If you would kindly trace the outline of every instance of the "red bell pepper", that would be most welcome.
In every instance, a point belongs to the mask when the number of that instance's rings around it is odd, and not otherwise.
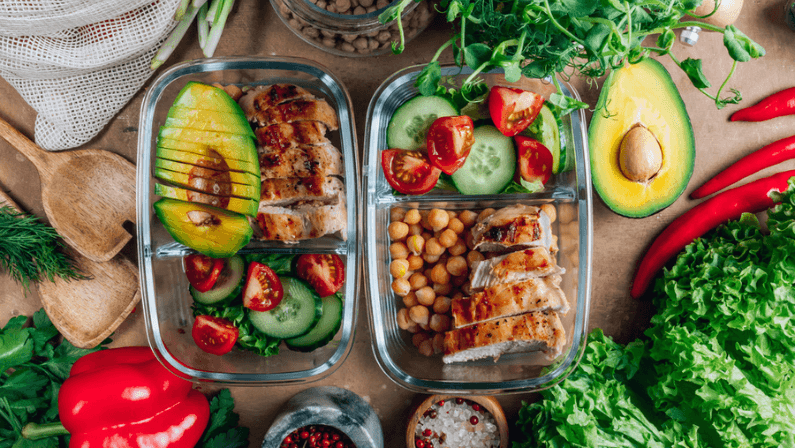
[[[730,220],[737,219],[745,212],[756,213],[764,211],[776,204],[770,196],[771,191],[784,192],[788,187],[788,180],[795,175],[795,170],[790,170],[725,191],[699,204],[673,221],[655,240],[641,261],[632,284],[631,294],[632,298],[639,298],[646,290],[660,268],[695,239],[717,226]]]
[[[771,95],[754,105],[737,111],[731,115],[730,121],[743,121],[756,122],[763,121],[782,116],[795,114],[795,87],[784,90]]]
[[[209,420],[209,403],[204,395],[192,389],[192,384],[187,380],[177,377],[162,366],[148,347],[125,347],[94,352],[82,357],[73,365],[69,377],[60,388],[58,399],[59,414],[63,429],[71,434],[70,448],[193,448],[200,439]],[[46,425],[40,425],[33,432],[47,430]],[[48,435],[53,435],[50,427]]]

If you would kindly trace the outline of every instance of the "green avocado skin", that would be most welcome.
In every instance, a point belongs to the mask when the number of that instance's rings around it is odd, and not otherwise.
[[[620,215],[632,218],[642,218],[655,214],[671,205],[685,190],[693,173],[696,149],[693,128],[683,100],[669,73],[663,65],[654,59],[647,58],[634,65],[614,70],[607,77],[600,94],[598,102],[589,127],[589,148],[593,187],[605,204],[614,212]],[[641,118],[657,112],[666,117],[666,126],[669,132],[674,134],[677,144],[663,150],[663,159],[676,153],[676,172],[671,182],[654,183],[655,177],[650,180],[654,193],[653,199],[640,206],[631,207],[625,197],[626,192],[620,190],[608,175],[602,174],[604,170],[599,170],[599,164],[618,164],[618,157],[606,156],[605,146],[595,135],[607,132],[626,132],[622,129],[611,130],[617,121],[612,119],[616,112],[609,105],[623,104],[622,89],[616,87],[623,75],[622,70],[631,70],[640,69],[653,76],[653,82],[648,83],[649,90],[645,97],[652,99],[658,110],[640,111]],[[666,102],[674,107],[663,107],[659,104]]]

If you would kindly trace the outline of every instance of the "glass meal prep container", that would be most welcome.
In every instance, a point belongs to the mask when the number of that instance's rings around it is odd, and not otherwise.
[[[592,239],[592,208],[590,171],[588,162],[585,119],[583,111],[576,111],[562,118],[564,135],[575,158],[574,169],[553,176],[541,192],[530,194],[512,194],[469,196],[446,190],[435,190],[420,196],[394,195],[381,167],[380,152],[386,149],[386,132],[389,121],[396,109],[419,93],[413,83],[423,66],[415,66],[396,72],[379,87],[369,105],[366,124],[363,174],[364,206],[366,224],[363,242],[365,253],[365,292],[368,301],[373,349],[378,363],[387,376],[403,387],[420,393],[493,394],[535,391],[549,387],[562,380],[580,359],[585,343],[590,300],[590,290]],[[503,354],[495,362],[491,357],[468,362],[443,364],[442,355],[422,356],[412,342],[412,334],[398,327],[397,313],[405,304],[392,290],[390,239],[388,232],[392,208],[428,210],[435,208],[460,212],[465,210],[478,211],[488,208],[499,209],[516,203],[540,206],[548,203],[556,207],[557,217],[552,224],[552,234],[558,236],[557,263],[565,269],[561,286],[571,308],[561,320],[566,333],[566,343],[561,356],[551,361],[539,352]],[[502,71],[481,75],[489,86],[498,85],[516,87],[536,92],[548,99],[556,90],[553,84],[544,80],[524,78],[517,83],[506,82]],[[458,86],[472,71],[448,65],[442,69],[442,77],[450,77]],[[563,92],[579,100],[579,96],[570,85],[563,83]]]
[[[332,73],[314,62],[296,58],[218,58],[186,62],[172,67],[155,80],[144,98],[140,116],[137,164],[137,216],[138,250],[143,305],[149,344],[160,361],[175,374],[196,381],[249,385],[264,385],[315,380],[326,377],[342,364],[352,348],[358,296],[358,189],[357,149],[351,102],[348,91]],[[291,244],[253,239],[239,253],[275,253],[282,254],[337,253],[345,263],[345,281],[341,290],[344,296],[341,328],[330,343],[311,352],[305,353],[289,350],[282,342],[278,355],[265,357],[237,347],[221,357],[205,353],[194,342],[190,333],[194,318],[191,309],[192,299],[181,259],[193,250],[174,241],[154,214],[152,204],[159,198],[153,194],[156,181],[153,176],[157,135],[177,94],[190,81],[243,87],[281,83],[295,84],[326,100],[335,110],[339,119],[339,131],[328,131],[327,136],[343,155],[345,196],[347,203],[347,229],[344,237],[330,235]]]

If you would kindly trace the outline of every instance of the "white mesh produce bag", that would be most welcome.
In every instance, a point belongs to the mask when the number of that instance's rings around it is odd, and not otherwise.
[[[0,0],[0,73],[38,113],[35,126],[35,142],[47,150],[62,150],[82,145],[94,137],[143,85],[151,75],[150,62],[164,40],[177,23],[172,19],[180,0]],[[26,34],[8,34],[9,29],[24,30]],[[67,28],[61,26],[65,22],[82,25]],[[31,34],[31,27],[38,31]]]

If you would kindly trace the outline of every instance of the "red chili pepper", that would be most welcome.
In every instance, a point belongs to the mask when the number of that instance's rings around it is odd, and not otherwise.
[[[737,111],[730,116],[730,121],[745,121],[756,122],[763,121],[782,116],[795,114],[795,86],[773,94],[765,98],[757,104]]]
[[[692,192],[690,198],[697,199],[707,196],[763,169],[777,164],[787,160],[795,158],[795,136],[791,136],[777,141],[766,146],[742,158]]]
[[[769,195],[773,191],[784,192],[788,187],[788,180],[795,175],[795,170],[790,170],[725,191],[699,204],[673,221],[655,240],[641,261],[632,284],[631,294],[632,298],[639,298],[646,290],[658,271],[674,256],[694,240],[720,224],[739,218],[745,212],[756,213],[767,210],[775,204]]]
[[[71,434],[70,448],[193,448],[200,439],[209,420],[209,403],[204,395],[192,389],[191,383],[174,375],[163,367],[148,347],[125,347],[94,352],[84,356],[73,365],[69,376],[60,388],[58,399],[60,423],[40,425],[29,424],[23,431],[24,437],[33,439],[67,433]]]

